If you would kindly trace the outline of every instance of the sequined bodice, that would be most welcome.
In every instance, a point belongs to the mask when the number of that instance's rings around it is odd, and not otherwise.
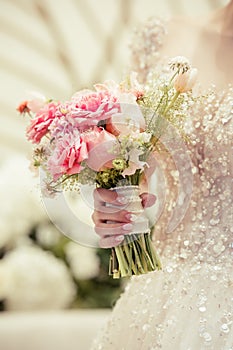
[[[198,262],[223,262],[226,258],[232,260],[233,253],[233,167],[232,146],[233,124],[233,88],[229,87],[227,91],[220,93],[216,93],[212,92],[206,99],[194,105],[191,112],[192,120],[188,124],[186,131],[190,138],[190,142],[186,145],[192,162],[193,184],[192,192],[188,209],[181,223],[168,239],[164,246],[164,253],[174,257],[174,251],[176,251],[175,259],[183,260],[193,258]],[[173,180],[170,176],[170,187],[173,187]]]
[[[225,91],[219,92],[214,88],[200,92],[205,98],[196,100],[188,111],[185,132],[189,140],[185,146],[173,143],[169,146],[170,135],[161,141],[164,146],[157,156],[157,166],[153,184],[156,188],[157,208],[152,214],[158,213],[154,231],[155,246],[161,258],[163,270],[132,277],[123,294],[117,303],[107,325],[93,350],[117,349],[155,350],[159,349],[170,350],[176,349],[185,350],[233,350],[233,300],[232,296],[233,274],[232,269],[233,247],[233,163],[232,151],[233,119],[233,87],[229,86]],[[165,22],[155,18],[143,24],[135,34],[132,41],[132,69],[138,72],[142,81],[148,78],[151,70],[156,69],[161,74],[164,70],[164,58],[160,57],[160,50],[166,30]],[[168,227],[171,222],[175,223],[172,230]],[[178,217],[180,221],[174,221]]]
[[[166,159],[164,170],[167,174],[168,202],[163,214],[155,226],[155,234],[156,246],[162,256],[176,263],[195,260],[198,264],[202,262],[220,263],[227,260],[231,261],[233,256],[233,159],[232,155],[233,115],[233,87],[229,86],[225,91],[217,92],[214,87],[205,93],[206,97],[194,103],[188,117],[186,132],[190,140],[187,144],[187,151],[191,159],[193,179],[193,188],[187,211],[181,222],[174,231],[166,235],[167,218],[172,211],[176,200],[175,187],[176,180],[173,175],[175,170],[171,162]],[[139,72],[143,80],[155,66],[162,68],[164,63],[160,61],[159,52],[166,31],[163,23],[157,19],[153,19],[144,26],[142,31],[136,34],[137,38],[134,42],[132,49],[133,57],[133,69]]]

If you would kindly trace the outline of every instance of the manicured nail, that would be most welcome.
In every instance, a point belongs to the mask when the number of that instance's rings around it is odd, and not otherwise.
[[[136,216],[138,215],[132,214],[127,214],[125,215],[126,219],[127,219],[131,221],[136,221],[138,217]]]
[[[123,230],[131,230],[133,227],[133,225],[129,223],[125,224],[122,226]]]
[[[121,204],[126,204],[128,201],[129,200],[125,197],[122,196],[120,197],[121,196],[117,197],[116,201],[120,203]]]
[[[124,236],[122,235],[117,236],[115,237],[115,241],[120,242],[124,240]]]

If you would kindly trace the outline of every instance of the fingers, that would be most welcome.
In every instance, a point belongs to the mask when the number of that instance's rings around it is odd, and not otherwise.
[[[93,221],[95,225],[95,231],[100,237],[99,245],[103,248],[107,248],[114,247],[120,244],[124,241],[124,236],[131,233],[133,229],[135,229],[137,215],[133,214],[123,208],[127,208],[128,200],[124,197],[119,197],[115,191],[99,188],[94,191],[94,198],[95,210],[92,216]],[[143,208],[151,207],[155,202],[156,198],[153,194],[145,193],[140,194],[141,199]],[[140,230],[137,232],[141,232]]]
[[[104,237],[99,240],[99,244],[101,248],[110,248],[115,247],[122,243],[124,240],[124,235],[120,235],[116,236]]]
[[[130,234],[130,233],[133,228],[133,224],[129,223],[109,223],[111,222],[103,223],[99,222],[98,225],[95,226],[95,232],[101,237],[113,236]]]
[[[109,211],[110,208],[105,208],[108,209],[107,211],[102,211],[95,210],[92,216],[92,219],[93,221],[96,225],[101,222],[103,223],[107,221],[119,222],[124,223],[130,222],[132,219],[132,214],[129,212],[125,210],[119,210],[119,209],[115,212],[113,212]]]
[[[156,196],[152,194],[148,193],[143,193],[140,195],[142,202],[142,204],[143,208],[147,208],[150,207],[154,205],[156,201]]]
[[[114,191],[101,188],[99,188],[94,190],[94,204],[96,209],[97,209],[106,205],[106,203],[110,204],[115,207],[120,207],[124,205],[127,202],[124,197],[121,197]]]
[[[101,223],[100,222],[98,226],[95,226],[95,230],[98,235],[100,236],[99,245],[102,248],[108,248],[115,247],[122,243],[124,240],[124,235],[128,234],[132,231],[133,225],[129,223],[125,224],[119,223],[118,224],[114,223],[108,223],[110,222],[106,223]]]

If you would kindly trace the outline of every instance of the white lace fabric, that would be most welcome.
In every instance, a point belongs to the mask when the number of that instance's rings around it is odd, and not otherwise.
[[[187,151],[190,157],[193,177],[193,189],[187,212],[181,222],[171,234],[166,233],[167,221],[173,209],[177,193],[177,181],[172,157],[161,163],[166,174],[167,194],[166,203],[163,212],[156,225],[154,235],[156,248],[162,260],[163,270],[140,276],[132,277],[121,297],[118,301],[107,324],[93,345],[92,349],[117,350],[153,350],[157,349],[170,350],[200,350],[204,349],[221,350],[233,350],[233,219],[233,148],[233,89],[231,85],[224,91],[218,92],[214,89],[209,90],[207,97],[193,104],[187,124],[186,131],[190,140],[187,144]],[[133,69],[139,71],[142,80],[159,60],[159,49],[166,31],[163,21],[151,19],[136,36],[140,39],[135,41],[132,49],[133,57]]]

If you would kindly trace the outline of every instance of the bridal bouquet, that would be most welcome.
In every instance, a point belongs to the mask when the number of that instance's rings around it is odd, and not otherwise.
[[[110,273],[114,278],[145,273],[161,268],[161,264],[152,244],[149,225],[144,213],[139,195],[139,187],[150,165],[150,158],[156,150],[161,136],[166,133],[167,123],[171,123],[181,131],[188,104],[192,99],[191,91],[196,79],[196,71],[184,57],[176,57],[170,61],[170,73],[160,76],[154,76],[144,85],[139,84],[136,78],[136,73],[132,73],[127,79],[120,84],[110,81],[94,85],[94,90],[84,90],[76,92],[69,101],[63,102],[41,98],[23,102],[18,108],[19,113],[30,115],[30,121],[26,133],[28,140],[34,144],[33,161],[35,167],[42,167],[47,174],[46,187],[47,193],[51,195],[64,189],[75,190],[83,184],[94,184],[98,187],[114,190],[127,198],[126,209],[135,214],[136,218],[133,231],[126,235],[124,241],[112,250],[110,261]]]

